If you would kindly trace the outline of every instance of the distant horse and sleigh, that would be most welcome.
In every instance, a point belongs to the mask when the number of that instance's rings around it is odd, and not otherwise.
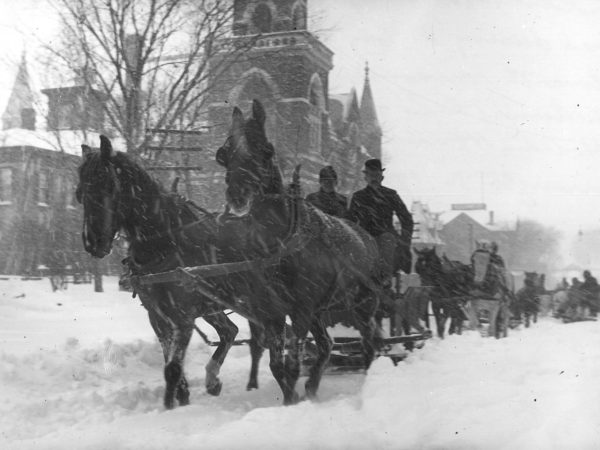
[[[219,395],[223,386],[218,373],[239,331],[227,314],[235,312],[249,321],[251,366],[247,389],[257,388],[258,364],[265,348],[269,351],[271,373],[282,391],[284,404],[295,404],[300,398],[295,388],[303,366],[307,366],[305,398],[315,399],[323,373],[332,360],[367,370],[376,356],[389,356],[395,363],[407,355],[406,350],[422,345],[432,334],[428,329],[430,302],[439,336],[443,337],[446,321],[450,319],[450,332],[460,333],[464,320],[479,321],[467,305],[476,311],[479,300],[489,303],[490,319],[496,324],[505,324],[505,287],[498,285],[488,298],[474,298],[472,286],[478,276],[467,267],[438,257],[433,250],[418,250],[415,267],[422,280],[421,286],[403,287],[398,273],[391,293],[384,288],[378,248],[374,238],[353,222],[327,215],[302,200],[298,167],[290,185],[286,185],[276,162],[276,152],[265,132],[266,112],[256,99],[248,120],[238,108],[233,109],[230,133],[216,153],[216,160],[225,170],[227,204],[224,212],[210,212],[174,192],[167,191],[126,154],[114,151],[109,139],[101,135],[99,151],[82,145],[83,155],[76,195],[84,210],[82,238],[85,250],[98,259],[108,255],[118,234],[129,243],[126,264],[134,292],[140,299],[163,350],[165,386],[164,407],[189,404],[188,382],[183,369],[187,348],[196,326],[195,319],[201,317],[215,329],[220,339],[206,367],[205,387],[209,394]],[[341,312],[341,322],[356,329],[360,336],[332,339],[326,327],[331,324],[332,313]],[[495,325],[494,335],[507,334],[505,325]],[[381,317],[390,325],[387,338],[382,331]]]

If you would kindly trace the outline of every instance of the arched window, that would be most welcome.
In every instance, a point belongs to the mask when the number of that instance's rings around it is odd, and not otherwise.
[[[293,30],[305,30],[307,26],[306,25],[306,9],[303,4],[298,4],[293,8],[292,18]]]
[[[320,152],[322,149],[322,115],[325,108],[325,104],[323,87],[321,79],[318,74],[315,73],[311,78],[308,94],[308,99],[310,104],[308,120],[309,122],[309,148],[311,152]]]
[[[279,96],[279,89],[267,72],[255,68],[248,71],[241,76],[241,81],[238,85],[232,92],[230,98],[231,103],[238,105],[246,117],[252,115],[252,101],[256,99],[260,100],[267,114],[267,118],[265,126],[268,137],[272,144],[277,146],[279,130],[277,126],[277,114],[276,103]]]
[[[270,8],[266,4],[262,3],[257,5],[253,13],[252,21],[257,30],[261,33],[267,33],[271,32],[272,28],[272,16]]]
[[[348,160],[352,166],[356,165],[358,161],[358,156],[360,149],[360,135],[359,129],[356,123],[352,122],[349,127],[348,136],[349,148],[347,149],[348,153]]]

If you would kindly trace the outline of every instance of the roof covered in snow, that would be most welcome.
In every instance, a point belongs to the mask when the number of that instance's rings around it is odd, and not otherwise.
[[[39,130],[29,130],[18,128],[11,128],[13,129],[0,130],[0,152],[2,151],[1,147],[27,146],[42,149],[56,151],[61,151],[70,154],[81,155],[81,145],[86,144],[92,147],[97,147],[99,144],[99,134],[94,132],[85,132],[69,130],[63,130],[59,132]]]

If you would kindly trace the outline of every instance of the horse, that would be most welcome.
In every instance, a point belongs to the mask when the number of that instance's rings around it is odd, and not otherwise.
[[[415,249],[417,260],[415,264],[415,271],[420,277],[423,286],[430,286],[431,306],[436,322],[437,333],[440,338],[444,337],[446,320],[450,318],[449,334],[461,334],[463,322],[466,318],[460,306],[460,300],[452,297],[464,297],[468,295],[468,291],[471,284],[471,276],[469,267],[455,261],[451,261],[446,258],[442,260],[437,254],[435,248],[426,249]]]
[[[218,243],[218,226],[216,217],[174,192],[168,192],[139,165],[124,153],[114,151],[108,138],[100,135],[100,152],[95,152],[83,144],[84,159],[78,170],[80,179],[75,193],[84,210],[82,238],[85,250],[94,257],[102,258],[109,254],[116,235],[120,232],[129,245],[125,262],[133,277],[172,270],[178,267],[202,265],[215,262],[215,247]],[[205,388],[210,395],[219,395],[223,385],[218,376],[220,369],[239,329],[226,315],[222,306],[197,292],[189,290],[173,281],[146,286],[134,285],[135,290],[148,314],[150,323],[162,347],[165,362],[164,375],[166,383],[164,405],[168,410],[174,407],[176,398],[180,407],[189,403],[188,383],[183,371],[185,354],[195,326],[194,320],[200,316],[215,329],[219,336],[220,342],[206,367]]]
[[[280,170],[276,162],[276,153],[265,132],[266,113],[261,103],[254,99],[252,106],[252,116],[247,121],[238,107],[233,108],[231,129],[224,143],[216,152],[216,161],[225,168],[227,211],[246,222],[243,233],[231,250],[239,259],[252,261],[267,257],[276,260],[276,264],[265,269],[256,277],[258,285],[264,286],[265,296],[255,295],[255,301],[250,303],[265,328],[265,342],[270,352],[270,369],[282,391],[285,405],[301,400],[295,389],[300,371],[300,359],[303,344],[309,331],[313,335],[317,349],[317,357],[309,372],[305,387],[305,397],[314,400],[332,348],[332,342],[321,316],[336,304],[344,304],[354,311],[356,325],[362,336],[364,362],[367,370],[375,355],[375,323],[374,316],[382,290],[379,252],[374,238],[357,225],[344,219],[327,215],[304,201],[300,195],[290,193],[283,184]],[[287,315],[290,319],[294,340],[284,358],[283,333]]]
[[[545,294],[545,290],[543,287],[543,275],[541,276],[536,272],[524,272],[525,278],[524,282],[525,286],[518,290],[515,296],[515,300],[511,306],[513,316],[519,319],[524,319],[525,327],[529,327],[531,321],[536,324],[539,311],[540,299],[540,295]]]

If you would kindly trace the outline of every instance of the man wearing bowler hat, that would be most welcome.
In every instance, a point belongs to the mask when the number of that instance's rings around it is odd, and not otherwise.
[[[412,216],[395,190],[382,186],[383,174],[384,169],[379,159],[368,159],[365,163],[363,172],[367,186],[353,194],[350,205],[348,215],[349,219],[356,222],[376,238],[380,250],[384,280],[384,285],[390,286],[392,274],[401,269],[406,273],[410,273],[411,267],[411,255],[410,248],[414,224]],[[393,217],[396,213],[401,225],[401,235],[398,234],[393,225]]]
[[[319,177],[320,191],[310,194],[306,197],[306,201],[312,204],[322,211],[330,215],[344,218],[347,213],[347,198],[335,191],[337,184],[337,174],[332,166],[326,166],[320,170]]]

